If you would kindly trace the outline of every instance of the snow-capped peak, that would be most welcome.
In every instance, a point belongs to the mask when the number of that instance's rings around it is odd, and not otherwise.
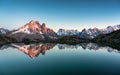
[[[22,27],[18,29],[18,31],[23,32],[28,34],[37,33],[41,33],[40,30],[41,30],[41,26],[39,22],[37,21],[31,20],[33,21],[31,21]]]
[[[31,21],[25,25],[19,28],[14,32],[11,34],[19,33],[20,32],[29,34],[33,34],[38,33],[42,34],[41,29],[42,31],[40,23],[37,21],[33,20]]]
[[[117,25],[113,26],[108,26],[107,28],[101,29],[96,28],[90,29],[92,28],[87,29],[83,29],[81,33],[80,37],[84,38],[88,38],[92,39],[101,34],[107,34],[120,29],[120,25]]]
[[[8,29],[0,28],[0,34],[5,34],[10,31]]]
[[[77,30],[70,29],[72,30],[59,29],[57,33],[59,36],[67,36],[74,35],[78,35],[79,33],[79,31]]]
[[[35,39],[44,40],[47,38],[53,39],[57,39],[58,37],[56,33],[51,29],[46,27],[45,23],[41,24],[37,21],[31,20],[33,21],[31,21],[25,25],[15,30],[12,31],[7,35],[10,36],[17,38],[19,40],[20,38],[20,42],[23,38]],[[32,36],[33,35],[35,36]]]

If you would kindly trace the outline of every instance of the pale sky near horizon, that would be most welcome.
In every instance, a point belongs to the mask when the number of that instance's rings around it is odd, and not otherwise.
[[[113,26],[114,25],[120,24],[120,0],[0,0],[0,28],[6,28],[12,30],[12,29],[16,29],[24,25],[30,21],[33,20],[38,20],[42,25],[42,23],[46,23],[46,26],[56,31],[60,28],[67,29],[76,29],[80,31],[84,28],[89,29],[87,28],[92,28],[96,27],[100,28],[104,28],[111,25]]]

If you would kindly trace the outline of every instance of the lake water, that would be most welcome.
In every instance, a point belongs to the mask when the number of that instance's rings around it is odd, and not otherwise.
[[[119,50],[110,48],[111,47],[106,47],[98,46],[97,44],[93,43],[83,43],[76,45],[57,44],[49,44],[51,43],[43,44],[35,44],[25,45],[21,43],[22,44],[13,44],[5,45],[0,48],[0,75],[78,75],[82,74],[83,75],[87,74],[91,75],[96,74],[96,75],[100,74],[109,75],[120,75],[120,54]]]

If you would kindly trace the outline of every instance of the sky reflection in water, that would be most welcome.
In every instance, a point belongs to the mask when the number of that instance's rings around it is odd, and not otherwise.
[[[18,43],[20,44],[15,44],[5,45],[0,48],[0,61],[1,59],[0,66],[1,66],[0,71],[0,75],[39,75],[37,74],[46,75],[64,75],[68,74],[71,75],[90,74],[107,74],[111,75],[115,74],[120,74],[119,70],[120,68],[120,57],[119,50],[113,49],[109,47],[103,47],[98,45],[94,43],[83,43],[76,45],[57,44],[49,44],[51,43],[43,44],[34,44],[26,45],[22,44]]]
[[[46,51],[53,49],[54,47],[60,49],[58,50],[72,49],[77,49],[82,48],[84,50],[95,50],[93,51],[101,50],[105,50],[109,52],[112,52],[119,53],[119,50],[115,49],[112,48],[108,46],[103,46],[105,47],[100,46],[95,43],[81,43],[77,45],[72,45],[64,44],[60,44],[48,43],[44,44],[42,43],[38,44],[34,44],[26,45],[22,43],[14,43],[12,44],[3,46],[2,48],[1,46],[1,50],[3,50],[9,47],[15,48],[24,53],[28,55],[32,58],[35,58],[39,56],[39,54],[45,55]]]

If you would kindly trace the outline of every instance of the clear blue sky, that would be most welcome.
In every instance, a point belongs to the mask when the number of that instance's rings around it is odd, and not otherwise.
[[[77,29],[80,31],[82,30],[80,29],[94,27],[103,28],[107,26],[112,25],[120,24],[120,0],[0,0],[0,27],[11,29],[15,29],[20,27],[32,20],[37,20],[41,23],[45,22],[47,26],[55,30],[56,32],[59,28],[72,29]]]

